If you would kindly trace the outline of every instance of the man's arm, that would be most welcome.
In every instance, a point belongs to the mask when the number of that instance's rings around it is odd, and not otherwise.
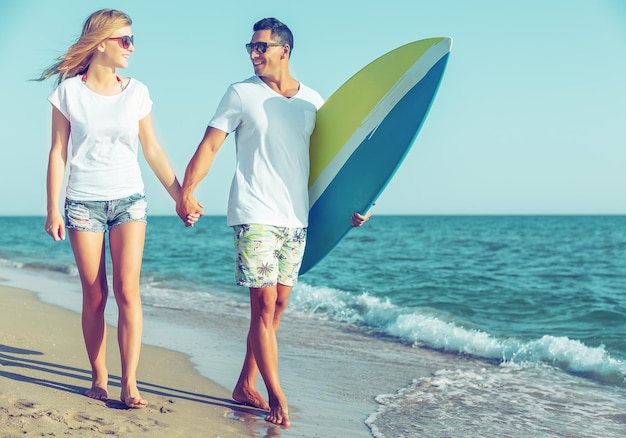
[[[197,148],[186,169],[183,183],[181,189],[181,196],[176,206],[177,213],[182,220],[186,221],[189,214],[204,214],[202,204],[194,198],[193,193],[195,189],[200,182],[208,173],[215,156],[225,140],[228,134],[225,132],[212,127],[208,127],[205,132],[204,136]]]

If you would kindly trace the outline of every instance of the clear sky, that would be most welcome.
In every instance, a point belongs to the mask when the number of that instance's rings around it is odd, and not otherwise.
[[[360,68],[392,49],[415,40],[439,36],[453,37],[453,46],[446,71],[431,110],[411,151],[376,205],[375,214],[626,214],[626,0],[536,0],[514,1],[490,0],[412,0],[218,1],[182,0],[124,1],[0,0],[0,57],[5,75],[0,85],[3,104],[0,108],[1,147],[0,170],[0,215],[44,215],[47,155],[50,143],[50,104],[46,101],[54,82],[29,82],[78,38],[85,17],[104,6],[121,9],[132,17],[136,46],[128,69],[119,73],[137,78],[150,87],[156,131],[180,179],[227,85],[250,76],[253,72],[244,44],[250,40],[253,22],[272,15],[286,23],[295,35],[291,74],[327,98]],[[234,167],[234,143],[231,137],[223,146],[213,168],[196,193],[208,214],[225,214],[227,194]],[[151,214],[174,214],[174,204],[140,157]]]

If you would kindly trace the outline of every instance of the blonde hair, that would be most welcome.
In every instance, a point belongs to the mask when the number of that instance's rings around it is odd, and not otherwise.
[[[59,57],[55,63],[43,71],[40,77],[34,80],[42,81],[58,74],[57,85],[66,79],[86,72],[91,62],[95,50],[99,44],[112,35],[114,31],[123,27],[130,26],[132,22],[131,18],[126,14],[118,10],[112,9],[102,9],[91,14],[84,22],[81,35],[77,41],[69,48],[65,54]]]

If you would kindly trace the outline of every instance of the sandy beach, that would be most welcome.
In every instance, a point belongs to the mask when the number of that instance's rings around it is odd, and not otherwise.
[[[253,429],[260,427],[265,429],[276,427],[264,421],[262,412],[238,405],[231,400],[229,391],[198,374],[185,354],[151,346],[143,346],[138,373],[140,390],[150,404],[146,409],[127,409],[119,400],[119,358],[114,327],[109,327],[107,352],[110,377],[108,401],[98,401],[87,398],[82,394],[90,384],[90,373],[80,329],[80,315],[39,301],[33,292],[0,285],[0,437],[33,436],[105,436],[196,437],[228,437],[257,436]]]

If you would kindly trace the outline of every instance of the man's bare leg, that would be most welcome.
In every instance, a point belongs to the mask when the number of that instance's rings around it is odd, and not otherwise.
[[[290,426],[287,401],[281,386],[278,373],[278,346],[274,327],[276,304],[278,300],[278,285],[265,288],[250,288],[251,318],[249,334],[251,349],[259,371],[265,383],[269,397],[269,413],[265,420],[279,425]]]
[[[233,391],[232,395],[233,399],[241,403],[265,410],[271,409],[268,404],[263,398],[256,388],[256,384],[258,373],[258,367],[256,363],[250,342],[250,335],[247,336],[246,354],[238,381]],[[287,305],[291,291],[293,287],[278,284],[277,289],[277,301],[276,299],[273,321],[274,331],[277,332],[280,325],[282,315]]]
[[[238,402],[264,410],[269,410],[269,405],[263,398],[256,388],[256,382],[258,373],[258,369],[250,343],[250,338],[248,334],[246,345],[246,353],[240,375],[236,385],[232,393],[232,398]]]

